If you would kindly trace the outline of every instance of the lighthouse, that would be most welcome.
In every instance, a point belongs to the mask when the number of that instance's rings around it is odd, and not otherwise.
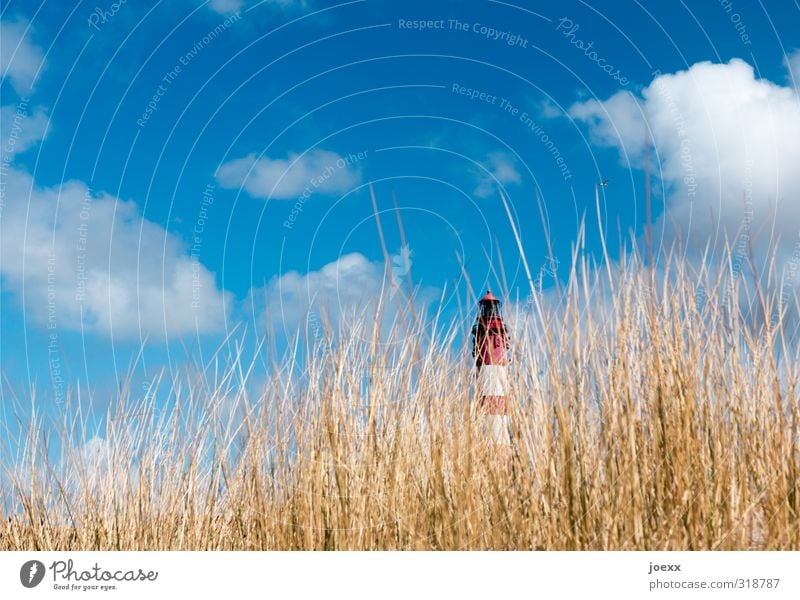
[[[478,400],[477,413],[482,422],[482,426],[487,437],[496,444],[510,445],[508,406],[507,398],[508,388],[508,376],[507,371],[509,347],[509,336],[500,312],[500,301],[489,291],[479,300],[477,318],[472,330],[472,349],[477,375]]]

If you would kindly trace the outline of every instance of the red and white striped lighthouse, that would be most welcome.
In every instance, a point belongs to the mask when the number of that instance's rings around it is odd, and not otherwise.
[[[507,398],[508,386],[508,376],[507,372],[509,344],[509,336],[500,314],[500,302],[489,289],[485,296],[479,300],[477,320],[472,329],[473,355],[477,372],[477,383],[479,400],[477,409],[483,424],[484,431],[489,439],[498,444],[510,444],[508,408]]]

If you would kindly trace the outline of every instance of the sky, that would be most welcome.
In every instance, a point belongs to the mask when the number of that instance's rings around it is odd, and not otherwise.
[[[189,361],[204,361],[231,335],[269,333],[270,347],[279,352],[298,330],[359,309],[382,293],[414,292],[422,305],[454,318],[488,286],[499,289],[504,271],[510,298],[524,298],[530,287],[508,214],[516,227],[533,277],[546,290],[566,277],[581,221],[586,216],[585,252],[602,260],[603,236],[612,261],[643,238],[647,163],[651,173],[653,225],[659,247],[679,241],[692,257],[747,237],[765,260],[773,253],[796,287],[800,250],[800,50],[800,6],[797,1],[595,2],[304,0],[167,0],[148,2],[2,0],[0,16],[0,401],[29,396],[56,408],[71,388],[110,398],[127,380],[143,391],[161,369],[174,373]],[[597,224],[596,190],[603,225]]]

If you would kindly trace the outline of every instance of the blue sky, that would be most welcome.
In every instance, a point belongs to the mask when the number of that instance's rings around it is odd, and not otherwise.
[[[546,289],[566,273],[581,217],[589,216],[585,251],[599,257],[594,188],[603,179],[602,210],[611,255],[641,236],[645,225],[643,156],[649,119],[654,213],[659,240],[695,238],[697,248],[736,233],[745,207],[752,205],[758,224],[772,206],[780,218],[782,263],[791,265],[799,226],[797,159],[800,7],[795,3],[707,2],[445,2],[175,0],[149,3],[96,1],[73,3],[2,1],[2,212],[0,216],[0,364],[3,400],[36,387],[38,396],[57,402],[67,384],[108,396],[125,376],[146,337],[145,367],[137,367],[135,385],[145,385],[159,368],[178,369],[189,357],[205,357],[237,325],[276,332],[276,348],[324,304],[326,310],[345,312],[374,296],[383,286],[383,256],[368,187],[372,182],[393,272],[405,284],[406,270],[428,304],[454,317],[468,295],[461,262],[474,288],[496,287],[501,256],[512,295],[526,296],[527,282],[498,189],[505,189],[532,270]],[[394,197],[402,217],[406,246],[396,223]],[[559,265],[549,264],[545,232]]]

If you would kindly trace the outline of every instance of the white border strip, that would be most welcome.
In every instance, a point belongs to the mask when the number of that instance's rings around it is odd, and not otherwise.
[[[68,597],[73,598],[208,598],[230,600],[240,597],[289,598],[403,599],[408,600],[426,599],[563,598],[640,598],[655,597],[800,599],[800,552],[741,552],[316,552],[0,552],[0,598]],[[28,561],[37,560],[46,566],[45,575],[37,586],[27,590],[20,581],[20,571]],[[115,581],[119,578],[139,577],[139,573],[158,573],[154,581]],[[73,573],[64,579],[70,559]],[[115,586],[113,590],[101,591],[102,585]],[[655,565],[674,565],[653,571]],[[727,581],[727,589],[713,586]]]

